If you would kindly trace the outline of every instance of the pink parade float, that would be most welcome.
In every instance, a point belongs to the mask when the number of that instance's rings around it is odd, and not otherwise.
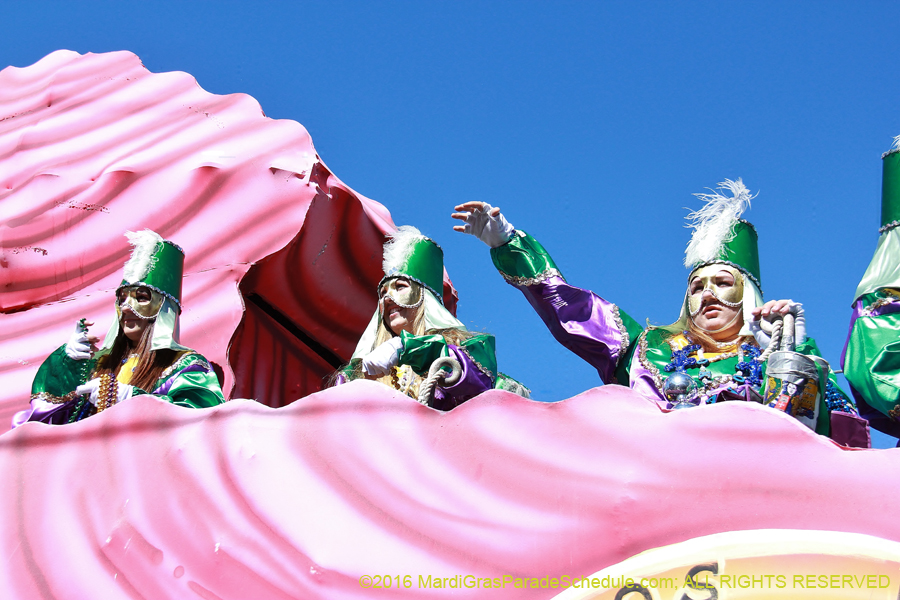
[[[321,392],[322,378],[349,357],[372,312],[385,232],[395,228],[386,209],[342,184],[320,160],[305,129],[295,122],[267,120],[252,97],[210,95],[185,73],[150,74],[130,52],[94,55],[60,51],[25,69],[6,68],[0,80],[0,423],[27,405],[32,377],[81,317],[105,326],[128,247],[121,233],[147,227],[181,243],[186,255],[181,339],[217,365],[227,398],[242,398],[211,409],[190,410],[140,395],[84,421],[61,427],[32,422],[0,435],[2,598],[282,598],[443,597],[588,598],[897,597],[900,580],[900,526],[890,515],[900,485],[891,475],[900,465],[900,450],[859,451],[843,448],[783,414],[752,403],[727,403],[669,414],[625,387],[607,386],[549,405],[501,391],[487,392],[444,414],[374,382],[358,381]],[[444,298],[452,307],[454,291],[445,276]]]

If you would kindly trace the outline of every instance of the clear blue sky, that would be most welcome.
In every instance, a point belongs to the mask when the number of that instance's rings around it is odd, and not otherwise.
[[[570,282],[605,296],[641,322],[668,323],[677,319],[687,274],[681,263],[689,232],[682,228],[685,208],[699,205],[690,194],[737,176],[759,195],[747,216],[760,232],[763,288],[767,299],[790,298],[805,303],[809,330],[835,365],[846,335],[852,294],[875,248],[879,215],[881,155],[900,131],[900,79],[893,68],[900,4],[865,2],[224,2],[4,2],[0,65],[28,66],[57,48],[89,53],[130,49],[152,72],[187,71],[210,93],[250,93],[270,117],[298,120],[309,130],[321,158],[346,184],[389,207],[397,224],[414,224],[443,245],[448,269],[461,295],[459,316],[468,326],[496,334],[501,369],[526,382],[539,400],[565,399],[599,383],[594,370],[554,342],[519,293],[504,283],[492,268],[485,245],[451,231],[451,206],[464,200],[485,200],[501,206],[511,221],[543,241]]]

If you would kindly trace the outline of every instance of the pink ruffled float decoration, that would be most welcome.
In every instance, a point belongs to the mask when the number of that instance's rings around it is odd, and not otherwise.
[[[207,410],[187,410],[141,396],[77,424],[55,427],[32,422],[0,436],[0,509],[0,597],[195,598],[554,597],[560,590],[533,588],[500,590],[420,588],[419,578],[557,578],[589,575],[653,548],[726,532],[769,529],[847,532],[900,542],[900,526],[891,516],[900,450],[848,452],[787,417],[753,404],[733,403],[667,414],[625,388],[610,385],[557,404],[539,404],[502,392],[489,392],[446,414],[430,410],[377,384],[363,381],[318,393],[277,410],[247,400]],[[75,320],[86,316],[103,333],[128,249],[122,231],[148,227],[182,244],[187,252],[182,339],[222,367],[226,391],[279,406],[318,388],[335,361],[347,359],[372,310],[383,232],[394,227],[384,207],[347,189],[320,161],[305,130],[297,122],[268,120],[247,95],[209,95],[184,73],[150,74],[130,52],[83,56],[62,50],[29,67],[0,73],[0,424],[26,403],[32,374],[46,355],[66,339]],[[406,577],[411,587],[384,591],[360,586],[360,577]]]
[[[47,355],[67,340],[76,320],[86,316],[102,337],[113,314],[113,294],[129,251],[123,231],[150,228],[186,249],[182,342],[202,352],[218,367],[226,396],[253,398],[276,407],[322,388],[322,379],[351,354],[375,303],[383,233],[394,228],[386,208],[343,185],[319,159],[308,133],[298,122],[265,118],[256,100],[244,94],[217,96],[202,90],[188,73],[150,74],[130,52],[82,55],[58,50],[28,68],[9,67],[0,72],[0,425],[27,404],[32,376]]]
[[[374,382],[361,381],[315,394],[278,410],[241,400],[212,409],[188,410],[142,396],[68,427],[32,423],[0,436],[0,468],[5,480],[0,490],[0,597],[191,598],[301,598],[430,597],[553,598],[562,589],[420,589],[418,577],[538,578],[588,575],[649,549],[722,532],[765,529],[848,531],[900,542],[900,523],[890,515],[899,493],[900,450],[846,451],[782,414],[748,403],[730,403],[666,414],[626,388],[607,385],[554,405],[529,401],[501,391],[488,392],[445,414],[429,409]],[[374,590],[359,586],[361,576],[412,576],[410,589]]]

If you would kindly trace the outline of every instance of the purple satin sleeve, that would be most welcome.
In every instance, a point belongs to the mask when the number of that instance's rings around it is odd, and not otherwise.
[[[11,425],[13,429],[27,422],[31,421],[42,422],[52,424],[62,424],[67,422],[71,411],[78,399],[60,404],[55,404],[40,400],[32,400],[30,408],[17,412],[13,417]]]
[[[486,374],[474,363],[470,357],[456,346],[448,344],[448,348],[452,354],[460,363],[462,370],[462,376],[456,384],[446,387],[438,386],[435,390],[434,408],[441,410],[448,410],[483,392],[493,388],[493,383],[490,377]]]
[[[437,386],[434,393],[435,397],[433,407],[439,410],[449,410],[477,395],[493,388],[493,383],[490,377],[483,372],[472,360],[467,354],[460,350],[457,346],[448,344],[448,348],[453,356],[459,361],[462,369],[462,375],[456,384],[446,387]],[[344,373],[338,373],[334,382],[334,386],[338,386],[349,382],[349,380]]]
[[[558,275],[535,284],[526,286],[516,286],[523,293],[557,341],[596,368],[604,383],[616,382],[614,375],[619,358],[627,351],[628,338],[620,319],[617,318],[617,306],[591,292],[568,284]]]

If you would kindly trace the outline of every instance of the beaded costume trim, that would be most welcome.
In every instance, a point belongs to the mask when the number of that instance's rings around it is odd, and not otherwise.
[[[507,375],[500,373],[503,377],[499,382],[495,388],[517,394],[525,398],[530,398],[531,390],[522,384]]]
[[[888,412],[888,416],[895,421],[900,421],[900,404],[897,404]]]
[[[62,396],[56,396],[45,392],[41,392],[36,394],[32,394],[30,398],[32,400],[40,400],[54,404],[62,404],[73,400],[76,396],[74,391]]]
[[[664,381],[660,373],[659,369],[648,360],[646,354],[648,346],[646,338],[646,331],[641,333],[638,344],[638,355],[641,366],[647,370],[650,374],[656,387],[662,392]]]
[[[498,271],[504,279],[511,285],[529,287],[543,282],[552,277],[562,277],[561,273],[556,268],[552,268],[544,271],[532,278],[529,278],[509,275],[502,271]]]
[[[204,360],[200,356],[196,351],[189,351],[160,374],[159,379],[165,379],[176,371],[189,365],[183,363],[186,363],[188,359],[196,358],[198,362],[202,362],[207,369],[207,371],[211,369],[210,365]]]
[[[471,360],[482,373],[489,377],[493,385],[497,377],[494,375],[474,358],[469,351],[462,346],[455,346]]]
[[[612,304],[612,317],[615,324],[619,331],[620,337],[620,346],[613,358],[617,365],[621,357],[625,355],[630,344],[630,337],[628,332],[621,317],[619,308],[616,304]]]
[[[899,299],[895,298],[881,298],[875,301],[870,305],[866,307],[860,308],[860,316],[872,316],[878,309],[882,307],[896,302]]]
[[[900,220],[895,220],[879,228],[879,233],[882,234],[895,228],[900,224]]]

